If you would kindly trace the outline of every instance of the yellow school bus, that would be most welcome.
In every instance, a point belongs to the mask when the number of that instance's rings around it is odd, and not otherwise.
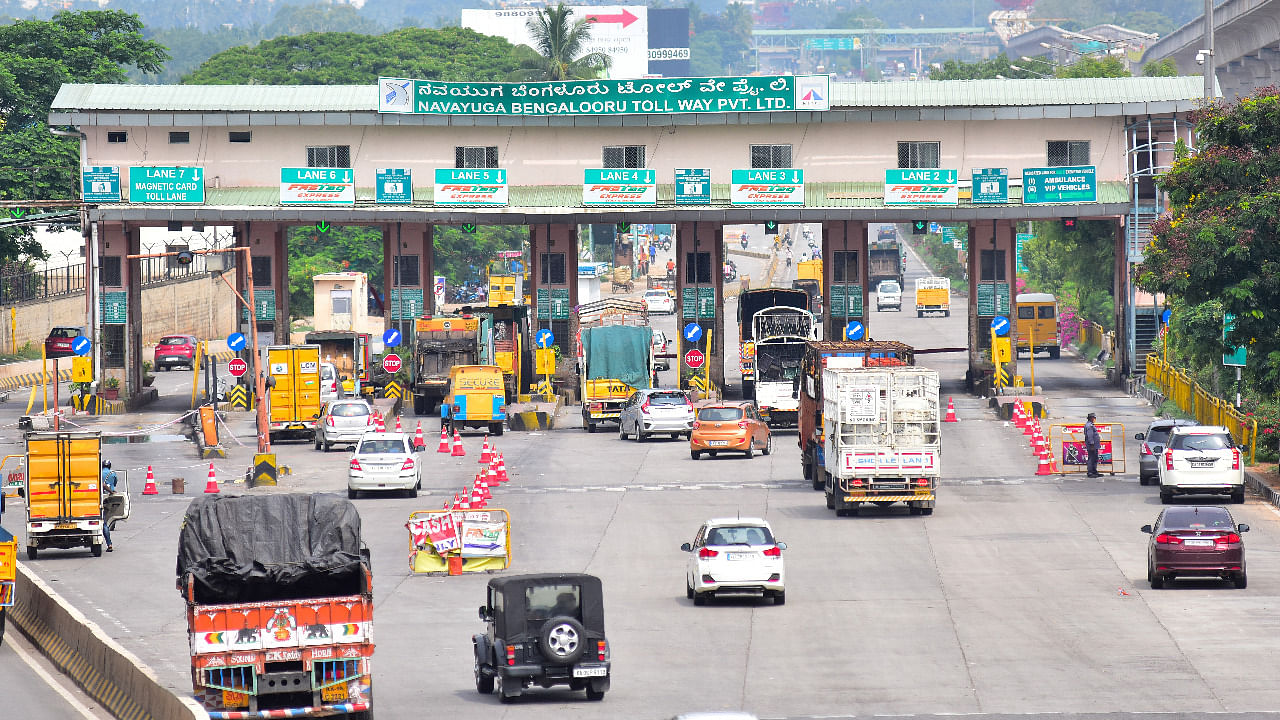
[[[1016,329],[1017,347],[1019,351],[1031,351],[1034,344],[1034,352],[1047,352],[1051,358],[1059,358],[1060,352],[1058,317],[1058,309],[1055,296],[1049,293],[1021,293],[1016,296]]]

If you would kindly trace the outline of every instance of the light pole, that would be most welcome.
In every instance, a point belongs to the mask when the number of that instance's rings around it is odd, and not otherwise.
[[[1204,31],[1205,45],[1204,49],[1197,53],[1197,61],[1203,65],[1204,85],[1204,94],[1206,102],[1211,102],[1216,96],[1214,85],[1214,64],[1213,60],[1215,40],[1214,35],[1214,5],[1213,0],[1205,0],[1204,5],[1205,9],[1204,16]]]

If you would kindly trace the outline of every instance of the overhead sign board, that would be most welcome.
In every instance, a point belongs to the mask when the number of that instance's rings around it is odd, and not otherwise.
[[[434,189],[433,200],[436,205],[465,206],[504,206],[508,204],[508,192],[507,173],[506,169],[490,168],[473,168],[471,169],[436,169],[434,175]]]
[[[803,174],[802,169],[736,169],[731,171],[730,203],[734,205],[803,205],[805,201]]]
[[[829,111],[829,75],[806,76],[763,76],[508,83],[502,82],[450,82],[396,78],[379,78],[379,112],[408,114],[542,116],[814,111]]]
[[[91,167],[82,167],[82,201],[87,202],[108,202],[115,203],[121,201],[121,176],[119,166],[93,166]]]
[[[711,173],[710,169],[676,168],[675,173],[675,204],[680,205],[705,205],[710,204],[711,195],[710,190]]]
[[[398,168],[380,168],[375,171],[376,178],[375,191],[375,202],[379,204],[402,204],[406,205],[412,203],[412,174],[410,169]]]
[[[975,169],[972,172],[971,202],[976,205],[981,204],[1008,204],[1008,168]]]
[[[1097,202],[1096,165],[1037,168],[1026,168],[1022,170],[1023,186],[1023,203],[1028,204],[1065,203],[1090,203]]]
[[[194,204],[202,204],[205,200],[204,169],[199,167],[155,166],[129,167],[129,187],[128,202],[133,203]]]
[[[656,171],[652,169],[585,169],[584,173],[583,196],[583,204],[587,206],[618,206],[655,205],[657,198]]]
[[[884,201],[886,205],[956,205],[958,201],[958,174],[956,170],[940,169],[920,169],[886,169],[885,176]]]
[[[648,8],[644,6],[624,6],[600,5],[596,6],[570,6],[569,23],[584,19],[590,24],[590,31],[580,53],[599,52],[611,58],[609,76],[615,78],[639,78],[649,74],[649,56]],[[463,9],[461,13],[461,26],[483,34],[505,38],[514,45],[538,46],[528,26],[529,20],[534,19],[543,8],[538,6],[497,9]]]
[[[284,205],[354,205],[355,197],[354,170],[348,168],[280,168],[280,202]]]

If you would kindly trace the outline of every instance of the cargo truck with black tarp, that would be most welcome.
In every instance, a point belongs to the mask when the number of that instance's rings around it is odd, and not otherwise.
[[[180,533],[177,561],[177,587],[186,604],[193,688],[196,698],[213,717],[296,717],[341,715],[362,720],[372,720],[371,656],[374,650],[371,631],[373,610],[372,579],[368,551],[362,542],[360,516],[351,501],[330,493],[239,496],[214,495],[196,498],[187,508]]]
[[[618,423],[624,403],[635,390],[653,387],[655,364],[652,342],[653,337],[644,303],[610,299],[582,305],[575,312],[576,354],[581,385],[582,419],[584,428],[592,433],[601,422]]]

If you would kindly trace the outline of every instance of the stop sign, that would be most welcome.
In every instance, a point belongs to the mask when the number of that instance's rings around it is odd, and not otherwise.
[[[248,370],[248,365],[245,360],[238,358],[233,358],[227,363],[227,368],[231,375],[238,378],[243,376]]]
[[[402,359],[396,354],[392,353],[384,356],[382,363],[384,370],[389,373],[396,373],[402,368]]]
[[[705,360],[705,356],[699,349],[693,348],[686,353],[684,359],[686,365],[692,369],[697,369],[703,366]]]

